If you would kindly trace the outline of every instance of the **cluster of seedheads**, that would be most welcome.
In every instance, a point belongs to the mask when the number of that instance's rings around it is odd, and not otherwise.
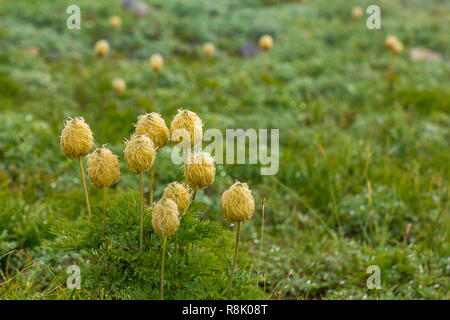
[[[175,233],[181,223],[180,219],[186,211],[194,198],[197,190],[205,189],[213,183],[216,171],[213,157],[207,152],[194,151],[196,146],[201,143],[203,134],[203,123],[196,113],[185,109],[180,109],[172,121],[169,129],[161,115],[155,112],[139,116],[135,125],[135,130],[129,140],[125,140],[124,158],[130,170],[139,175],[140,179],[139,205],[140,211],[140,239],[139,252],[143,251],[143,224],[144,214],[143,183],[145,171],[150,171],[150,201],[149,211],[154,231],[163,238],[161,280],[160,294],[163,299],[164,267],[167,237]],[[90,180],[95,187],[103,190],[103,209],[104,227],[105,233],[107,224],[106,195],[106,190],[119,180],[120,173],[118,157],[104,146],[93,151],[94,141],[92,131],[82,117],[67,120],[61,135],[61,150],[70,159],[77,159],[79,163],[88,213],[91,218],[91,212],[83,168],[82,157],[87,156],[87,173]],[[247,184],[236,181],[230,188],[223,193],[221,201],[221,207],[224,215],[227,220],[237,225],[236,244],[232,270],[229,282],[228,293],[231,288],[238,250],[240,233],[242,222],[251,218],[255,210],[255,204],[253,196]],[[184,174],[185,178],[184,183],[175,181],[166,186],[162,197],[158,202],[153,203],[154,178],[155,162],[159,151],[168,144],[170,140],[179,147],[184,148],[185,154]]]
[[[149,63],[154,73],[152,80],[151,89],[154,90],[157,84],[159,72],[163,69],[164,61],[163,57],[159,53],[155,53],[150,56]],[[269,60],[268,53],[273,47],[273,38],[267,34],[260,37],[258,45],[265,54],[266,71],[268,69]],[[99,58],[103,58],[108,55],[110,48],[107,40],[101,39],[96,42],[94,46],[94,52]],[[111,85],[118,96],[124,93],[127,87],[125,80],[122,78],[113,78]],[[213,43],[207,42],[202,47],[202,52],[206,58],[213,58],[216,52],[216,49]],[[116,15],[109,18],[109,24],[111,28],[117,30],[121,28],[122,22],[121,18]]]
[[[164,277],[164,266],[167,237],[175,233],[181,223],[180,219],[187,210],[197,191],[205,189],[213,183],[216,171],[213,158],[209,153],[196,151],[195,147],[202,142],[203,134],[203,122],[197,114],[186,109],[180,109],[172,121],[169,129],[160,114],[155,112],[139,116],[134,131],[129,140],[125,140],[124,158],[130,170],[139,175],[140,179],[139,205],[140,211],[140,229],[139,253],[143,250],[144,191],[144,171],[150,171],[150,182],[149,211],[154,231],[163,238],[161,280],[160,294],[163,299]],[[87,173],[92,184],[103,191],[103,216],[105,233],[107,224],[106,190],[119,180],[120,173],[118,157],[104,146],[91,152],[94,146],[93,134],[83,118],[77,117],[66,121],[61,137],[61,149],[69,159],[78,159],[89,218],[91,213],[82,160],[87,155]],[[238,181],[222,194],[221,207],[225,218],[237,225],[235,253],[228,288],[230,294],[236,261],[242,222],[251,218],[255,210],[254,198],[247,184]],[[167,145],[170,141],[184,150],[184,182],[172,182],[164,190],[162,198],[153,204],[155,162],[159,151]],[[160,54],[156,53],[149,58],[149,63],[154,73],[151,87],[153,91],[156,87],[159,73],[163,69],[164,59]],[[268,52],[273,48],[273,38],[269,35],[263,35],[259,40],[259,46],[266,56],[266,68],[268,68]],[[108,55],[110,47],[106,40],[98,40],[94,46],[94,52],[101,59]],[[127,89],[126,82],[121,78],[113,78],[112,86],[118,96]],[[212,58],[216,50],[213,43],[208,42],[203,45],[202,50],[205,57]],[[112,16],[109,21],[110,28],[117,30],[121,28],[122,21],[119,16]]]

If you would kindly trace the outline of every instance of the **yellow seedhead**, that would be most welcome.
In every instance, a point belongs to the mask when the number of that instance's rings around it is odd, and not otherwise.
[[[168,198],[173,200],[176,204],[178,208],[179,215],[182,216],[185,212],[189,206],[190,202],[190,194],[188,189],[183,185],[177,182],[172,182],[164,189],[163,198]]]
[[[188,186],[193,190],[200,190],[206,188],[213,183],[215,175],[215,171],[214,159],[209,153],[205,152],[196,152],[191,155],[187,162],[185,166],[185,175]]]
[[[203,135],[203,123],[196,113],[190,111],[185,109],[179,109],[177,114],[173,120],[171,124],[171,140],[176,144],[182,147],[193,147],[193,146],[201,143]]]
[[[64,129],[62,130],[60,142],[62,152],[70,159],[76,159],[86,155],[92,150],[93,146],[93,135],[89,127],[81,116],[73,119],[66,121]]]
[[[105,148],[100,148],[102,149],[97,149],[92,153],[88,155],[87,160],[87,172],[89,177],[91,181],[96,187],[101,189],[110,187],[115,184],[118,180],[120,175],[120,171],[118,159],[116,155],[112,153],[109,149]]]
[[[120,17],[116,15],[110,17],[109,22],[110,26],[114,29],[117,29],[121,27],[122,21]]]
[[[155,204],[154,209],[152,215],[152,224],[155,231],[158,235],[162,236],[166,236],[174,234],[177,230],[180,223],[178,209],[176,203],[171,199],[167,198],[163,198]]]
[[[263,35],[259,40],[259,47],[264,51],[268,51],[272,49],[273,45],[273,38],[269,35]]]
[[[152,68],[155,72],[159,72],[162,69],[164,61],[162,56],[159,54],[153,54],[150,58],[150,64]]]
[[[203,52],[205,56],[210,57],[214,56],[215,51],[215,47],[213,43],[207,43],[203,45]]]
[[[154,112],[139,116],[137,121],[135,133],[138,135],[144,135],[148,137],[152,140],[157,151],[166,146],[169,140],[170,136],[170,132],[167,126],[165,121],[159,113]]]
[[[126,82],[121,78],[115,78],[112,80],[112,84],[113,88],[118,95],[122,94],[126,89]]]
[[[97,56],[99,57],[103,57],[107,55],[109,51],[109,45],[107,41],[105,40],[100,40],[95,43],[94,50]]]
[[[146,136],[142,135],[132,135],[131,139],[125,142],[124,156],[129,168],[134,172],[138,174],[149,169],[153,164],[155,157],[156,153],[154,145],[151,139]]]
[[[231,222],[239,222],[247,220],[251,218],[255,210],[255,205],[254,198],[247,184],[236,181],[230,188],[223,193],[221,201],[221,205],[222,211],[226,219]]]
[[[352,17],[357,20],[362,18],[363,14],[363,10],[362,8],[358,6],[359,7],[353,7],[352,10]]]

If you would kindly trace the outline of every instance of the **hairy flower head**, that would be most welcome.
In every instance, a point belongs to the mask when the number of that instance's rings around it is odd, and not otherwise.
[[[92,150],[93,146],[93,135],[88,125],[81,116],[76,118],[70,119],[65,122],[65,126],[61,134],[60,143],[62,152],[70,159],[76,159],[86,155]]]
[[[117,94],[122,94],[126,89],[126,82],[121,78],[115,78],[112,80],[112,84],[113,88]]]
[[[110,26],[114,29],[117,29],[121,27],[122,21],[120,17],[116,15],[110,17],[109,22]]]
[[[155,204],[152,215],[152,222],[153,228],[158,235],[162,236],[166,236],[174,234],[178,228],[180,223],[178,209],[176,203],[172,199],[168,198],[163,198]]]
[[[255,210],[255,205],[254,198],[247,184],[236,181],[230,188],[223,193],[221,200],[221,208],[225,218],[231,222],[238,222],[250,219],[252,217]]]
[[[385,44],[390,50],[394,45],[395,47],[395,43],[399,41],[397,37],[393,35],[388,35],[385,40]]]
[[[273,38],[269,35],[263,35],[259,40],[259,47],[264,51],[268,51],[272,49],[273,45]]]
[[[215,51],[215,47],[213,43],[205,43],[202,48],[203,52],[205,56],[210,57],[214,56]]]
[[[178,208],[178,211],[181,217],[183,215],[189,206],[190,202],[190,194],[188,189],[183,185],[178,182],[172,182],[164,189],[163,198],[168,198],[173,200],[176,204]]]
[[[193,190],[202,189],[206,188],[213,183],[215,175],[215,170],[214,159],[209,153],[205,152],[195,152],[188,157],[184,172],[187,182],[188,186]]]
[[[363,9],[361,7],[357,6],[352,8],[352,12],[351,13],[353,18],[357,20],[361,18],[363,15]]]
[[[109,51],[109,45],[107,41],[105,40],[99,40],[95,43],[94,50],[95,52],[98,57],[103,57],[107,55]]]
[[[124,156],[129,168],[134,172],[139,174],[144,171],[149,169],[153,165],[156,153],[154,145],[151,139],[146,136],[142,135],[138,135],[134,134],[129,141],[125,141],[125,145]]]
[[[150,64],[152,68],[155,72],[159,72],[162,69],[164,61],[162,56],[161,55],[156,53],[157,54],[153,54],[150,58]]]
[[[101,189],[110,187],[118,181],[120,175],[120,171],[118,159],[116,155],[112,153],[109,149],[105,148],[96,149],[96,150],[87,156],[87,172],[90,180],[96,187]]]
[[[192,147],[196,145],[201,143],[203,136],[203,123],[196,113],[190,111],[186,109],[179,109],[177,114],[174,118],[171,124],[171,140],[176,144],[182,147]]]
[[[169,140],[170,136],[170,132],[167,126],[165,121],[159,113],[154,112],[139,116],[137,121],[135,133],[139,135],[144,135],[150,138],[153,142],[157,151],[166,146]]]
[[[395,36],[393,35],[389,35],[386,37],[385,44],[389,49],[390,49],[392,53],[396,55],[401,53],[403,50],[403,46],[402,42]]]
[[[391,48],[392,53],[396,55],[400,54],[403,50],[404,47],[403,46],[402,42],[398,41],[396,42],[395,42],[393,46]]]

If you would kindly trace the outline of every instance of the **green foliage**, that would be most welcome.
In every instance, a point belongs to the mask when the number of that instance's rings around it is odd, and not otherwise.
[[[120,299],[159,299],[159,292],[161,265],[162,238],[153,231],[151,223],[151,210],[147,210],[144,222],[144,247],[142,255],[138,253],[139,239],[139,210],[136,197],[130,194],[117,201],[109,201],[106,232],[103,228],[102,210],[95,211],[91,222],[81,225],[71,223],[67,220],[62,220],[50,228],[50,232],[56,236],[56,242],[45,245],[80,254],[87,263],[81,266],[82,284],[82,294],[89,298]],[[169,237],[167,248],[167,257],[165,265],[165,299],[189,299],[193,297],[200,299],[217,299],[228,298],[225,291],[229,273],[229,262],[233,246],[231,234],[217,223],[199,218],[204,205],[194,201],[181,220],[180,228],[174,235]],[[234,283],[231,298],[248,299],[258,299],[265,298],[265,294],[255,287],[255,275],[240,269],[239,276]]]
[[[250,184],[258,208],[252,220],[244,224],[232,298],[266,297],[254,282],[274,299],[449,299],[449,227],[450,129],[449,85],[448,0],[375,1],[349,1],[311,0],[306,2],[270,0],[191,1],[141,0],[153,6],[148,16],[140,18],[121,8],[120,1],[77,0],[82,12],[82,30],[65,29],[66,8],[74,1],[25,0],[0,3],[0,226],[0,299],[158,298],[160,237],[153,235],[148,213],[145,226],[147,247],[142,257],[122,248],[137,247],[136,199],[129,191],[138,189],[138,180],[123,160],[123,139],[130,136],[138,115],[157,110],[169,124],[179,107],[188,107],[199,114],[207,128],[280,128],[280,168],[276,176],[260,176],[260,165],[218,165],[214,185],[196,195],[203,208],[193,207],[184,219],[177,237],[169,237],[166,298],[223,298],[234,242],[220,211],[220,194],[237,179]],[[88,184],[88,190],[95,217],[88,222],[78,165],[60,152],[59,137],[66,117],[83,116],[94,132],[96,146],[107,144],[120,158],[121,179],[108,193],[108,234],[101,231],[101,192]],[[171,144],[157,154],[155,200],[160,198],[167,183],[183,179],[181,170],[170,161]],[[357,21],[350,18],[351,7],[378,4],[382,11],[382,30],[367,30],[364,18]],[[406,47],[398,59],[394,90],[388,91],[386,82],[392,60],[383,43],[387,34],[395,34]],[[260,203],[267,196],[263,257],[260,278],[255,278],[261,224]],[[149,54],[160,52],[166,60],[155,90],[150,91],[153,74],[148,64]],[[66,290],[67,265],[82,265],[82,290]],[[382,290],[366,291],[367,266],[380,263]],[[275,38],[268,62],[256,47],[258,37],[267,32]],[[408,57],[412,47],[434,50],[443,59],[416,61]],[[93,44],[100,38],[108,39],[112,51],[100,62],[93,52]],[[121,76],[127,83],[127,91],[119,97],[112,90],[111,79]],[[200,46],[207,41],[215,43],[217,54],[213,59],[204,59]],[[123,24],[119,30],[110,30],[108,18],[120,14]],[[144,187],[147,200],[150,185],[146,174]],[[204,275],[202,267],[216,276]],[[411,224],[409,235],[405,238],[407,225]],[[68,240],[60,235],[64,231],[70,236]],[[214,247],[222,237],[225,244]]]

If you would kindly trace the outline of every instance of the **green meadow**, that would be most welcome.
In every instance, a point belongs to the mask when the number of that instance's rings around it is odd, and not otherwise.
[[[164,293],[166,299],[450,299],[449,194],[450,162],[450,47],[449,43],[450,3],[444,0],[377,1],[335,0],[290,1],[286,0],[207,1],[199,0],[141,0],[148,5],[145,14],[138,15],[119,1],[0,0],[0,299],[160,299],[161,239],[152,228],[150,208],[145,208],[143,253],[139,255],[139,176],[129,169],[124,158],[124,139],[129,139],[139,115],[158,111],[169,126],[178,109],[185,108],[197,113],[204,123],[204,130],[211,129],[279,129],[279,168],[275,175],[261,175],[262,163],[217,164],[214,183],[198,193],[182,219],[177,233],[168,237]],[[119,157],[121,178],[107,193],[107,230],[103,230],[102,193],[86,178],[93,218],[88,217],[78,162],[64,157],[59,142],[65,119],[82,116],[93,131],[96,148],[105,145]],[[244,222],[231,295],[226,292],[234,254],[236,226],[224,219],[220,204],[222,194],[237,180],[248,183],[257,206],[252,219]],[[158,202],[170,181],[184,182],[182,166],[171,161],[173,142],[156,154],[154,199]],[[366,8],[373,3],[381,8],[381,30],[368,30]],[[67,9],[75,1],[81,11],[81,29],[67,29]],[[80,289],[69,289],[67,268],[73,265],[80,267]],[[384,45],[387,35],[395,35],[405,48],[396,56]],[[367,287],[369,265],[379,267],[380,288]],[[148,58],[158,52],[165,60],[156,80]],[[96,56],[94,46],[99,39],[107,40],[111,49],[103,59]],[[272,35],[274,43],[271,51],[261,52],[257,40],[264,34]],[[126,81],[126,90],[118,95],[111,83],[116,77]],[[144,194],[147,207],[150,189],[150,173],[144,172]],[[201,47],[210,41],[215,47],[214,57],[206,57]],[[109,18],[118,14],[123,22],[117,30],[110,26]],[[364,15],[359,19],[352,19],[352,7],[361,5]],[[266,197],[262,248],[261,244],[262,202]]]

